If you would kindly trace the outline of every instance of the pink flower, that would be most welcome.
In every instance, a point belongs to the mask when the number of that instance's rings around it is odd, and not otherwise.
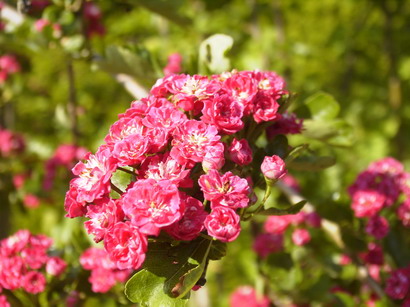
[[[36,196],[32,194],[26,194],[24,197],[23,201],[24,205],[28,208],[37,208],[40,204],[40,199]]]
[[[163,71],[166,76],[172,74],[177,74],[181,72],[181,70],[182,56],[178,53],[174,53],[168,56],[168,62],[166,66]]]
[[[283,250],[283,246],[284,242],[283,234],[275,234],[263,233],[265,234],[260,234],[256,237],[254,242],[253,245],[253,250],[262,258],[266,258],[269,254],[277,252]]]
[[[7,300],[6,296],[2,295],[0,295],[0,306],[4,307],[8,307],[12,306],[10,304]]]
[[[102,148],[95,155],[89,154],[84,158],[88,159],[85,163],[81,162],[77,163],[73,170],[74,175],[79,176],[73,179],[70,184],[73,187],[77,189],[77,201],[81,202],[85,201],[90,202],[102,197],[106,194],[110,192],[110,183],[109,181],[112,174],[117,167],[112,158],[111,150]]]
[[[142,233],[150,235],[158,235],[160,228],[170,225],[177,221],[181,218],[185,208],[180,199],[178,188],[168,180],[157,182],[154,179],[138,180],[123,196],[123,208],[124,212],[134,225],[138,226]]]
[[[230,242],[235,240],[239,236],[240,230],[240,218],[235,212],[235,211],[229,208],[220,206],[213,208],[210,214],[206,218],[204,224],[207,230],[209,235],[223,242]]]
[[[309,231],[305,229],[297,229],[293,231],[292,236],[292,240],[295,245],[302,246],[310,242],[311,238]]]
[[[283,177],[287,172],[285,168],[285,163],[279,156],[275,155],[274,155],[270,157],[269,156],[265,156],[261,166],[261,170],[265,177],[271,180],[277,180]]]
[[[89,279],[88,279],[92,286],[92,291],[95,293],[105,293],[109,291],[116,283],[116,281],[114,273],[110,270],[109,270],[102,268],[97,268],[93,270],[92,269]]]
[[[0,70],[4,71],[8,74],[13,74],[19,72],[21,69],[20,65],[17,60],[15,56],[7,54],[0,57]]]
[[[0,127],[0,155],[6,157],[23,152],[25,148],[25,142],[22,136],[16,133],[10,132],[12,131],[1,129]]]
[[[234,175],[230,171],[222,175],[217,170],[209,170],[208,174],[200,176],[198,182],[204,194],[205,199],[212,201],[211,206],[213,208],[220,206],[228,207],[233,209],[246,207],[249,203],[249,199],[248,195],[250,191],[247,180]]]
[[[268,297],[264,296],[258,297],[256,292],[252,287],[248,286],[242,286],[240,287],[239,287],[231,294],[230,299],[230,307],[268,307],[270,303]]]
[[[292,134],[299,134],[302,132],[303,128],[303,119],[299,118],[298,119],[294,113],[284,113],[281,117],[270,126],[266,129],[267,135],[269,139],[281,134],[283,135]]]
[[[249,145],[249,144],[246,139],[242,139],[238,141],[236,138],[234,138],[229,148],[228,147],[228,152],[230,157],[233,162],[242,166],[247,165],[252,162],[252,150]]]
[[[291,174],[287,173],[286,175],[281,178],[281,181],[285,184],[292,189],[297,192],[301,192],[301,188],[299,183],[297,179],[293,176]]]
[[[35,30],[38,32],[42,32],[46,26],[50,25],[50,21],[46,19],[39,19],[35,21],[34,26]]]
[[[269,95],[263,94],[259,92],[255,98],[254,106],[253,115],[254,120],[258,123],[275,120],[280,118],[282,114],[278,113],[279,105],[275,98]]]
[[[107,232],[104,241],[104,246],[110,257],[115,263],[119,269],[132,269],[136,270],[140,268],[144,261],[148,243],[146,237],[140,232],[139,228],[128,222],[119,222],[113,226],[109,232]]]
[[[206,153],[208,152],[208,148],[213,146],[219,143],[220,137],[217,130],[214,126],[206,124],[200,121],[193,120],[189,120],[178,126],[174,131],[174,138],[172,142],[171,157],[178,161],[179,163],[183,164],[189,161],[198,162],[202,162]]]
[[[222,143],[217,143],[216,145],[208,147],[205,155],[202,162],[202,167],[205,172],[207,172],[212,169],[214,170],[218,170],[222,168],[225,163],[224,152],[224,144]]]
[[[341,266],[342,265],[343,266],[348,265],[352,263],[352,259],[346,254],[345,254],[341,255],[339,262]]]
[[[112,156],[116,158],[121,166],[134,165],[141,163],[144,159],[146,154],[150,151],[150,139],[147,137],[138,134],[134,134],[116,143],[115,143],[114,147],[112,151]]]
[[[84,251],[82,255],[80,257],[80,263],[82,267],[86,270],[92,270],[100,268],[102,268],[106,270],[113,270],[117,268],[113,261],[110,259],[108,254],[106,250],[100,248],[92,247]]]
[[[367,224],[365,229],[368,234],[373,236],[377,239],[381,239],[387,236],[387,235],[389,231],[389,225],[387,220],[383,217],[378,215],[373,215],[369,220]]]
[[[384,261],[384,257],[382,248],[378,245],[374,243],[369,243],[368,246],[368,252],[367,252],[362,255],[361,256],[365,263],[370,264],[379,265],[379,266],[383,265]]]
[[[70,188],[66,194],[65,199],[64,206],[66,213],[67,211],[66,217],[73,218],[77,217],[84,216],[87,210],[85,201],[79,202],[77,200],[78,193],[76,188],[70,186]]]
[[[164,180],[168,180],[179,187],[183,187],[187,188],[192,187],[193,183],[191,178],[189,177],[190,171],[189,169],[186,169],[186,165],[182,165],[174,159],[170,157],[168,152],[165,154],[160,154],[153,156],[147,158],[142,164],[138,171],[140,179],[153,179],[158,182]]]
[[[406,172],[403,172],[403,173],[399,175],[399,185],[401,192],[405,194],[409,199],[410,197],[410,173]]]
[[[304,218],[307,225],[308,225],[315,228],[320,228],[321,226],[322,219],[321,218],[316,212],[311,212],[307,214],[306,214]]]
[[[406,268],[403,269],[400,269],[393,271],[388,279],[387,279],[385,291],[387,295],[394,299],[404,299],[409,292],[410,288],[410,281],[409,270]]]
[[[66,269],[67,265],[65,261],[59,257],[51,257],[47,260],[46,267],[46,272],[51,275],[54,276],[58,276],[62,274]]]
[[[202,110],[203,115],[201,118],[203,122],[214,125],[221,133],[228,134],[232,134],[240,130],[245,126],[241,119],[243,116],[244,106],[230,96],[226,94],[215,94],[213,99],[205,100],[204,104],[204,108]]]
[[[404,202],[400,204],[399,208],[397,210],[397,215],[399,219],[405,227],[409,228],[410,226],[410,198],[407,198]]]
[[[204,209],[203,204],[198,200],[183,193],[181,201],[185,204],[185,211],[182,218],[178,221],[167,227],[166,230],[168,233],[178,240],[183,240],[187,241],[195,239],[204,228],[204,221],[208,214]]]
[[[155,107],[150,109],[150,110],[146,116],[142,121],[145,126],[151,128],[160,128],[170,133],[172,133],[175,128],[187,120],[187,116],[182,112],[173,106],[171,107],[161,107],[157,108]]]
[[[30,293],[35,294],[43,292],[45,289],[46,280],[44,276],[44,275],[39,272],[35,271],[30,271],[25,275],[23,280],[22,282],[22,286],[24,290]]]
[[[354,194],[353,199],[351,206],[355,213],[355,216],[359,218],[364,217],[370,217],[378,213],[383,207],[385,200],[384,195],[378,192],[369,190],[368,191],[364,190],[360,190]]]
[[[120,201],[115,201],[111,199],[103,199],[101,200],[97,200],[94,204],[87,207],[87,212],[86,216],[91,219],[83,223],[88,233],[94,235],[94,241],[99,242],[103,239],[106,233],[112,226],[118,222],[123,221],[124,217],[124,214],[121,207]]]
[[[280,234],[284,233],[288,226],[292,223],[292,219],[290,215],[286,215],[282,216],[269,216],[264,225],[264,228],[267,233],[276,234]]]
[[[243,105],[244,109],[244,115],[249,115],[253,108],[253,102],[254,98],[258,91],[257,81],[250,72],[246,71],[242,72],[237,72],[233,73],[230,77],[226,79],[223,85],[224,90],[228,91],[230,95],[235,99],[233,100],[239,101]]]

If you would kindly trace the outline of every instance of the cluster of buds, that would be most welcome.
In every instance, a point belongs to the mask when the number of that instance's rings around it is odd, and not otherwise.
[[[129,276],[132,271],[127,269],[128,270],[119,270],[115,264],[111,261],[107,253],[104,249],[96,248],[93,247],[88,249],[81,255],[80,260],[80,265],[86,270],[92,271],[91,272],[89,279],[88,279],[92,286],[92,291],[96,293],[105,293],[109,291],[117,282],[125,282]]]
[[[352,199],[351,205],[356,217],[361,218],[368,218],[366,228],[366,232],[377,239],[382,239],[389,233],[389,225],[387,219],[381,215],[383,209],[392,207],[399,199],[400,195],[403,195],[405,199],[403,203],[398,206],[397,215],[405,227],[410,227],[410,173],[404,171],[403,165],[398,161],[392,158],[388,157],[370,164],[368,168],[359,174],[354,184],[349,187],[349,193]]]
[[[47,253],[52,244],[52,240],[46,236],[40,235],[33,235],[27,230],[20,230],[16,233],[0,242],[0,292],[4,289],[11,290],[20,289],[32,294],[36,294],[44,291],[46,284],[46,278],[43,273],[44,269],[47,274],[51,276],[59,276],[66,270],[66,264],[64,260],[56,256],[49,256]],[[0,297],[0,304],[6,297]],[[3,302],[0,306],[7,306]]]
[[[253,152],[256,148],[255,141],[266,128],[283,117],[279,110],[282,100],[287,93],[283,79],[273,72],[246,71],[240,72],[234,71],[210,77],[195,75],[170,75],[158,80],[151,90],[149,97],[133,102],[131,106],[111,127],[104,144],[100,146],[95,154],[86,154],[84,162],[80,162],[73,168],[74,178],[66,195],[65,208],[69,218],[84,216],[90,218],[84,223],[88,233],[93,235],[96,242],[102,241],[111,259],[119,269],[138,269],[144,261],[149,239],[163,233],[175,240],[190,241],[199,236],[210,236],[223,242],[230,242],[236,239],[240,232],[240,220],[257,200],[252,190],[254,181],[261,179],[261,165],[253,163]],[[278,156],[265,158],[262,169],[265,178],[278,179],[285,174],[284,163]],[[130,177],[129,181],[121,187],[114,185],[115,179],[120,174]]]
[[[0,85],[4,83],[10,75],[17,73],[21,70],[20,64],[19,63],[14,55],[7,54],[0,57]]]

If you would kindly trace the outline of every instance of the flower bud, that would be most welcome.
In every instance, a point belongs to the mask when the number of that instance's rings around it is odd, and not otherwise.
[[[279,156],[275,155],[271,156],[273,157],[265,156],[265,157],[261,166],[261,170],[264,175],[266,179],[275,180],[277,180],[283,177],[287,172],[285,168],[285,163]]]
[[[235,137],[232,142],[232,143],[228,149],[228,152],[231,160],[237,164],[242,165],[240,166],[247,165],[252,162],[252,150],[249,145],[246,139],[239,140],[239,142]]]

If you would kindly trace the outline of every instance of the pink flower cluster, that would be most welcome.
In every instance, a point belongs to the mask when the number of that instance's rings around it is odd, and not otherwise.
[[[84,162],[80,162],[72,169],[75,177],[70,183],[70,188],[66,195],[65,208],[69,218],[84,216],[90,219],[84,225],[96,242],[103,240],[106,251],[119,269],[138,269],[145,260],[148,236],[158,236],[162,230],[177,240],[192,241],[204,231],[213,238],[226,242],[234,241],[240,233],[240,213],[254,203],[251,179],[239,177],[240,169],[252,163],[253,151],[245,136],[248,127],[267,122],[268,125],[282,117],[278,112],[280,99],[286,93],[284,80],[273,72],[246,71],[240,72],[235,71],[210,77],[195,75],[169,75],[157,81],[151,90],[149,97],[133,102],[131,106],[111,127],[104,144],[100,146],[95,154],[87,153]],[[114,186],[113,179],[119,173],[131,176],[129,182],[121,187]],[[233,163],[238,165],[239,169],[233,169]]]
[[[66,270],[66,264],[64,260],[55,256],[50,256],[46,253],[52,244],[52,240],[44,235],[33,235],[27,230],[20,230],[16,233],[0,242],[0,293],[2,288],[10,290],[21,289],[29,293],[36,294],[44,291],[46,284],[46,278],[41,270],[45,270],[50,276],[59,276]]]
[[[403,165],[398,161],[390,157],[388,157],[372,163],[366,170],[359,174],[354,184],[349,187],[349,193],[352,199],[351,205],[356,217],[361,218],[368,218],[366,232],[378,239],[381,239],[387,235],[389,231],[389,225],[387,219],[380,215],[382,209],[390,207],[398,201],[400,194],[404,195],[405,200],[399,207],[397,211],[397,215],[405,227],[410,226],[410,173],[404,171]]]
[[[15,56],[7,54],[0,57],[0,85],[3,84],[7,80],[8,76],[16,73],[20,71],[21,69],[20,65]]]
[[[231,294],[229,304],[230,302],[230,307],[266,307],[270,306],[270,299],[266,296],[258,296],[254,288],[250,286],[240,286]]]
[[[107,253],[104,249],[97,248],[93,248],[93,247],[88,249],[81,255],[80,259],[80,263],[82,267],[86,270],[90,270],[91,272],[89,279],[88,279],[92,286],[92,291],[96,293],[105,293],[109,291],[117,282],[125,282],[129,276],[132,270],[119,270],[115,264],[111,261]]]
[[[0,126],[0,156],[5,157],[9,157],[15,154],[17,154],[23,152],[25,148],[25,142],[23,137],[19,134],[18,134],[6,129],[2,129]]]
[[[400,268],[392,272],[386,282],[385,292],[389,296],[394,299],[405,299],[403,306],[410,303],[410,266],[404,268]]]

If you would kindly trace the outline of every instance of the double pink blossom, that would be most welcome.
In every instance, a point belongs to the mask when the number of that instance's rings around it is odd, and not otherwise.
[[[240,226],[240,217],[236,214],[234,210],[223,206],[219,206],[212,209],[211,213],[206,217],[204,224],[207,230],[209,235],[223,242],[230,242],[235,240],[239,235],[241,229]]]

